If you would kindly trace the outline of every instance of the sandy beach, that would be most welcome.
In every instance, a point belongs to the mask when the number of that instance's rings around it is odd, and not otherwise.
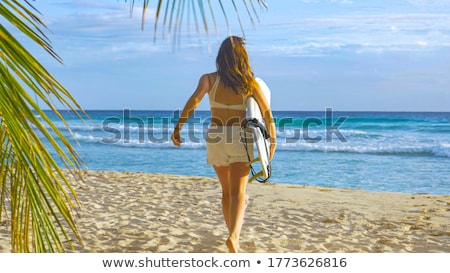
[[[450,196],[439,196],[420,194],[377,193],[357,190],[322,188],[270,183],[266,184],[253,183],[248,185],[249,202],[241,237],[241,252],[284,253],[295,252],[336,253],[410,252],[423,253],[450,252]],[[199,253],[228,252],[224,242],[228,236],[221,212],[219,183],[215,178],[139,173],[95,171],[86,171],[84,183],[73,181],[82,205],[77,221],[83,238],[83,245],[77,245],[75,252],[148,252]],[[0,252],[11,252],[7,217],[0,224]]]

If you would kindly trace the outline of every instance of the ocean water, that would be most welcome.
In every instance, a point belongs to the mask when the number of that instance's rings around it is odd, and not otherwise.
[[[340,188],[355,188],[373,191],[412,193],[426,193],[442,195],[450,195],[450,112],[333,112],[330,108],[315,112],[283,111],[273,111],[277,126],[277,150],[272,165],[272,176],[269,183],[277,183],[320,186]],[[204,133],[209,123],[210,113],[206,111],[197,111],[181,131],[185,143],[180,147],[175,147],[170,140],[172,129],[179,115],[179,111],[136,111],[132,110],[96,111],[87,111],[91,119],[83,123],[73,112],[62,112],[74,134],[69,133],[52,112],[47,113],[72,141],[84,161],[86,169],[174,174],[215,177],[212,166],[206,166],[206,153]]]

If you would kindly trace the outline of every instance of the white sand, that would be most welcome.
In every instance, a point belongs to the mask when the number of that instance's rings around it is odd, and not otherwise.
[[[416,195],[388,193],[376,193],[359,190],[333,189],[290,185],[252,183],[247,187],[250,199],[241,236],[241,252],[364,252],[450,252],[450,196]],[[221,211],[220,186],[217,179],[185,176],[97,171],[90,171],[85,174],[85,185],[74,184],[82,204],[78,221],[84,245],[77,245],[75,252],[226,252],[225,242],[227,234]],[[9,221],[5,217],[0,224],[0,252],[10,252]]]

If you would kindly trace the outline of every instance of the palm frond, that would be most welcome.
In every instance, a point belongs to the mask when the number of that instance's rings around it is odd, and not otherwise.
[[[69,181],[67,174],[57,162],[62,162],[64,167],[76,175],[82,161],[70,142],[40,107],[30,94],[34,94],[57,115],[69,130],[69,126],[56,107],[54,100],[81,117],[84,113],[80,106],[67,90],[30,54],[7,28],[0,24],[0,98],[0,184],[1,194],[0,211],[10,210],[12,252],[63,252],[68,247],[73,247],[73,239],[81,240],[73,213],[77,203],[76,193]],[[0,15],[14,27],[45,50],[58,61],[61,62],[44,33],[45,25],[40,19],[36,10],[27,0],[25,4],[12,0],[5,0],[0,3]],[[44,139],[49,143],[44,145]]]
[[[204,32],[208,37],[210,33],[209,26],[208,13],[204,3],[206,1],[198,0],[167,0],[164,7],[164,0],[159,0],[156,5],[155,12],[154,35],[154,40],[156,40],[160,16],[161,17],[163,12],[164,14],[162,26],[164,29],[162,33],[164,39],[167,29],[168,35],[172,34],[177,35],[177,31],[181,31],[179,27],[184,14],[187,13],[188,18],[192,12],[194,18],[194,22],[197,34],[200,32],[200,24],[199,20],[201,20]],[[254,16],[258,22],[259,20],[255,6],[255,1],[249,0],[242,0],[244,6],[252,25],[255,26],[255,21]],[[222,0],[217,0],[217,4],[219,5],[227,27],[230,32],[230,21],[227,15],[227,11]],[[150,8],[149,0],[144,0],[142,7],[142,19],[141,26],[144,30],[147,10]],[[217,23],[213,5],[210,0],[208,0],[209,13],[216,32],[217,32]],[[239,13],[239,9],[236,4],[235,0],[231,1],[234,12],[236,13],[240,28],[243,34],[244,32],[244,26]],[[265,0],[256,0],[258,6],[265,8],[267,8],[267,4]],[[131,14],[136,1],[130,1]],[[185,8],[186,2],[190,8]],[[253,13],[250,10],[249,6],[251,6]]]

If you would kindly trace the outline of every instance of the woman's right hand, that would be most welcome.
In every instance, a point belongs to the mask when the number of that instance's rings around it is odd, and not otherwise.
[[[181,140],[180,131],[179,129],[175,129],[172,135],[171,134],[171,139],[174,145],[176,146],[180,146],[182,142]]]

